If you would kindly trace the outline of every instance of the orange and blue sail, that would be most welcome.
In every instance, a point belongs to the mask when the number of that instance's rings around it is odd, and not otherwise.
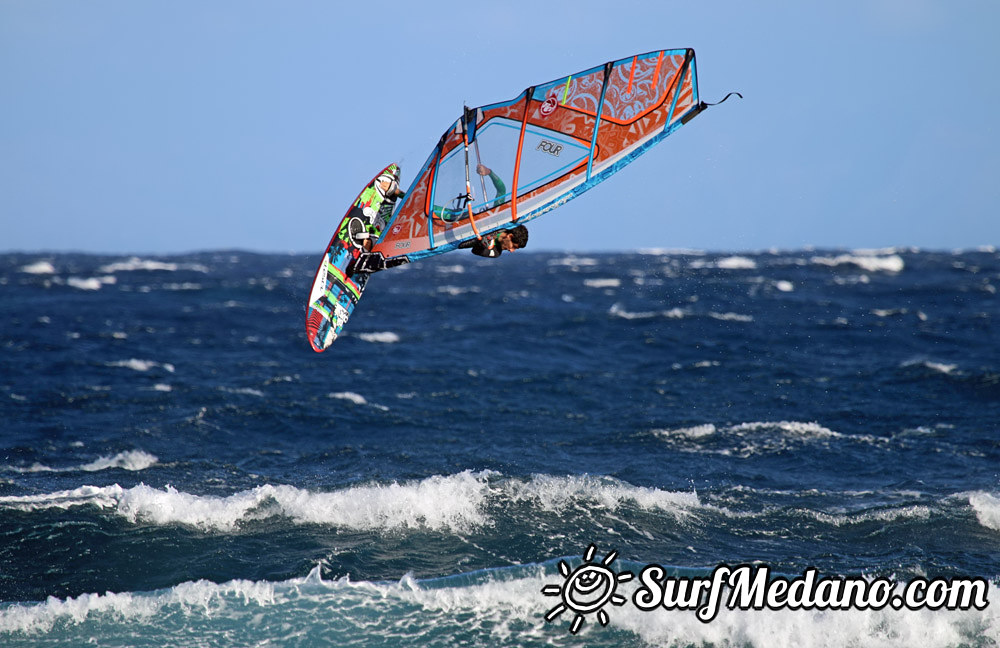
[[[513,99],[464,110],[460,118],[445,131],[399,203],[374,249],[390,263],[410,261],[454,250],[461,243],[493,231],[531,220],[573,199],[614,174],[689,121],[707,106],[699,99],[694,49],[675,49],[650,52],[611,62],[531,87]],[[481,164],[501,178],[503,183],[484,182],[475,170]]]

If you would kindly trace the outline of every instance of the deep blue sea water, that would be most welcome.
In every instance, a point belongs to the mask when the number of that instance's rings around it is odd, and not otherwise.
[[[0,254],[0,646],[995,646],[1000,638],[1000,253],[993,249],[953,253],[895,250],[809,250],[730,254],[657,251],[632,254],[515,253],[492,261],[457,252],[375,275],[342,338],[322,355],[309,349],[302,320],[318,256],[216,252],[164,257]],[[541,590],[562,580],[559,561],[578,566],[592,543],[598,558],[616,550],[618,569],[664,564],[673,574],[708,575],[718,564],[761,563],[790,576],[814,566],[827,576],[988,578],[990,605],[984,610],[725,611],[708,624],[686,611],[607,605],[608,626],[590,614],[576,635],[570,633],[571,613],[545,621],[555,601]]]

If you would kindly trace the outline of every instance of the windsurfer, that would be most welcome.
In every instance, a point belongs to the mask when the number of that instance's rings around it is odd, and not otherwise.
[[[471,249],[471,253],[488,258],[496,258],[504,251],[512,252],[525,247],[528,240],[528,229],[523,225],[518,225],[514,228],[501,230],[486,235],[479,239],[470,240],[458,245],[459,249]]]

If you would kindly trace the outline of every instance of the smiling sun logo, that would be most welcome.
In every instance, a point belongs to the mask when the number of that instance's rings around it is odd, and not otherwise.
[[[562,600],[545,614],[546,621],[551,622],[568,609],[575,614],[570,626],[570,633],[576,634],[584,622],[586,615],[596,613],[598,621],[605,627],[609,621],[608,613],[603,609],[608,602],[619,607],[627,601],[624,597],[616,593],[618,584],[632,579],[634,575],[627,571],[617,574],[609,568],[617,557],[617,551],[609,552],[600,563],[593,562],[596,546],[591,543],[583,556],[584,562],[572,571],[566,561],[560,560],[557,567],[564,578],[562,585],[548,584],[541,589],[544,596],[559,596]]]

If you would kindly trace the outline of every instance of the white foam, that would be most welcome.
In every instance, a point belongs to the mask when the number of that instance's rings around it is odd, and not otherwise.
[[[757,268],[757,264],[754,260],[744,256],[732,256],[714,260],[700,259],[692,260],[689,264],[690,269],[712,269],[737,270],[748,270]]]
[[[103,509],[114,508],[124,491],[119,485],[102,487],[84,486],[74,489],[38,495],[20,496],[0,496],[0,506],[20,510],[28,511],[50,509],[66,509],[78,506],[95,506]]]
[[[170,373],[174,373],[175,369],[173,365],[169,363],[161,363],[149,360],[142,360],[133,358],[128,360],[118,361],[104,364],[105,366],[112,367],[119,367],[126,368],[141,372],[146,372],[158,367],[163,369]]]
[[[346,400],[358,405],[365,405],[368,401],[361,395],[354,392],[338,392],[334,393],[330,393],[328,397],[337,399]]]
[[[93,461],[80,465],[62,468],[54,468],[38,463],[26,468],[9,466],[4,469],[21,473],[34,473],[47,472],[51,473],[88,472],[95,472],[110,469],[122,469],[132,471],[142,471],[158,463],[158,457],[141,450],[130,450],[117,453],[112,456],[102,456]]]
[[[736,432],[753,432],[763,430],[777,430],[798,437],[827,438],[840,437],[844,436],[815,422],[781,421],[777,422],[754,422],[744,423],[733,426],[729,429]]]
[[[686,255],[696,256],[708,254],[707,252],[699,249],[679,248],[641,248],[635,253],[643,255],[668,256],[679,255]]]
[[[28,274],[54,274],[56,271],[52,263],[48,261],[38,261],[24,266],[20,268],[20,272]]]
[[[951,374],[957,369],[958,365],[954,364],[939,363],[928,361],[923,364],[929,368],[944,374]]]
[[[822,444],[841,439],[878,445],[879,438],[868,436],[848,436],[829,429],[815,422],[777,421],[773,422],[750,422],[718,427],[707,424],[694,429],[695,433],[688,429],[672,430],[657,429],[650,431],[665,442],[679,451],[745,457],[788,451],[804,444]],[[675,370],[683,368],[679,365],[674,365]],[[705,443],[705,439],[710,439],[710,443]]]
[[[368,333],[358,333],[357,335],[362,341],[373,343],[384,343],[388,344],[397,343],[400,341],[399,335],[393,332],[370,332]]]
[[[794,285],[792,282],[785,280],[779,280],[774,283],[776,289],[782,292],[792,292],[794,289]]]
[[[861,524],[871,522],[887,523],[909,519],[928,519],[931,515],[931,510],[928,506],[916,505],[910,505],[888,508],[883,508],[847,513],[830,513],[808,509],[798,511],[823,523],[839,527],[856,524]]]
[[[910,610],[842,610],[811,611],[801,610],[730,610],[724,607],[710,623],[703,623],[690,611],[656,609],[652,612],[642,612],[629,602],[626,606],[609,610],[611,626],[637,634],[646,645],[655,648],[692,645],[703,646],[807,646],[811,648],[841,648],[847,646],[860,646],[876,648],[938,648],[975,645],[992,645],[1000,639],[1000,614],[994,604],[982,611]],[[1000,588],[990,582],[987,595],[988,601],[1000,595]],[[596,637],[600,627],[590,623]],[[636,586],[633,581],[626,591]]]
[[[950,375],[958,368],[958,364],[951,364],[919,359],[903,362],[902,367],[921,366],[946,375]]]
[[[610,307],[609,312],[610,315],[624,319],[632,320],[637,319],[649,319],[657,316],[656,312],[647,311],[639,312],[634,312],[626,311],[620,304],[616,303]]]
[[[833,257],[824,257],[816,256],[811,258],[811,263],[834,267],[840,265],[855,265],[867,271],[872,272],[884,271],[894,273],[901,272],[904,268],[905,264],[902,258],[896,254],[886,256],[851,254],[844,254]]]
[[[246,605],[264,606],[275,603],[274,585],[270,583],[237,580],[222,584],[217,584],[206,581],[186,582],[157,594],[141,594],[125,593],[85,594],[65,599],[49,597],[45,603],[13,605],[0,611],[0,632],[34,634],[48,633],[58,624],[79,624],[95,617],[104,617],[123,623],[150,622],[160,616],[166,607],[180,607],[191,615],[203,614],[210,616],[225,606],[224,598],[234,598]]]
[[[696,315],[689,310],[678,307],[665,311],[646,311],[634,312],[625,310],[619,303],[614,303],[609,309],[608,314],[615,317],[630,320],[649,319],[659,317],[670,319],[683,319]],[[745,322],[754,322],[753,316],[733,312],[721,313],[712,311],[702,315],[710,318],[724,321]]]
[[[716,266],[721,269],[757,269],[757,263],[752,259],[742,256],[733,256],[720,259],[716,262]]]
[[[453,296],[457,296],[469,293],[477,293],[481,291],[478,286],[465,286],[443,285],[436,288],[437,292],[447,294]]]
[[[599,265],[599,261],[595,258],[583,257],[578,257],[571,255],[571,256],[548,260],[548,266],[567,266],[571,268],[587,267]]]
[[[258,397],[263,397],[266,395],[261,390],[253,388],[238,388],[220,387],[219,390],[226,393],[241,395],[248,395]]]
[[[226,496],[198,495],[182,492],[170,486],[160,489],[143,484],[126,489],[118,485],[102,487],[89,486],[42,495],[0,497],[0,506],[21,510],[64,509],[80,506],[92,506],[113,511],[133,523],[188,526],[207,531],[233,532],[243,523],[276,516],[290,517],[296,523],[321,524],[360,530],[408,528],[461,531],[486,523],[485,504],[488,495],[487,474],[467,471],[456,475],[431,477],[415,482],[363,485],[332,492],[313,492],[282,485],[267,485]]]
[[[92,277],[88,278],[70,277],[66,280],[66,284],[74,288],[81,290],[94,291],[99,290],[105,285],[112,285],[116,283],[117,279],[113,276],[104,276],[102,277]]]
[[[169,263],[152,260],[144,260],[138,257],[132,257],[124,261],[116,262],[102,266],[101,271],[107,273],[144,270],[151,271],[176,271],[179,266],[175,263]]]
[[[352,582],[348,577],[324,581],[317,566],[307,576],[277,583],[236,580],[221,584],[204,581],[187,582],[159,592],[90,594],[35,603],[15,603],[0,610],[0,632],[62,643],[76,639],[83,645],[95,630],[122,637],[133,624],[141,635],[169,638],[171,645],[201,646],[207,637],[221,637],[227,645],[282,645],[312,638],[323,644],[340,641],[394,645],[448,645],[448,637],[459,637],[463,644],[506,646],[541,645],[631,645],[637,641],[652,648],[683,646],[774,646],[912,648],[993,645],[1000,640],[1000,613],[994,604],[981,611],[911,610],[730,610],[723,605],[711,623],[701,622],[691,610],[639,610],[632,601],[641,581],[636,579],[616,585],[624,604],[602,606],[610,625],[604,629],[594,613],[585,615],[578,635],[568,633],[575,614],[568,610],[550,623],[541,618],[562,599],[539,594],[545,586],[563,586],[565,577],[539,566],[527,566],[449,583],[418,581],[408,574],[396,582]],[[1000,586],[987,584],[986,600],[1000,598]],[[621,561],[610,562],[612,571],[622,571]],[[58,628],[58,636],[38,637]]]
[[[609,477],[584,476],[560,476],[536,475],[528,482],[511,481],[511,495],[515,501],[528,499],[538,504],[542,509],[552,512],[560,512],[578,507],[584,502],[588,508],[598,507],[608,510],[617,510],[628,503],[647,510],[654,509],[681,516],[700,506],[700,501],[694,492],[673,492],[631,485]]]
[[[710,423],[695,426],[675,429],[654,430],[653,433],[659,436],[666,437],[678,436],[690,439],[698,439],[708,437],[714,435],[717,431],[716,426]]]
[[[968,494],[968,500],[969,504],[973,509],[980,524],[995,531],[1000,531],[1000,497],[993,494],[979,491]]]
[[[156,464],[158,461],[157,457],[149,453],[139,450],[129,450],[117,454],[113,456],[103,456],[92,462],[80,466],[80,470],[92,472],[115,468],[133,471],[139,471],[144,470]]]
[[[202,289],[202,285],[197,283],[189,282],[185,282],[181,283],[167,283],[162,285],[161,288],[168,291],[196,291]]]
[[[582,282],[585,286],[593,288],[616,288],[621,286],[621,280],[617,278],[597,278],[595,279],[586,279]]]
[[[328,397],[351,402],[357,405],[362,405],[367,406],[384,411],[388,411],[389,408],[383,405],[371,403],[363,396],[354,392],[346,391],[344,392],[338,392],[330,393]]]
[[[181,269],[186,270],[205,273],[209,272],[208,268],[203,265],[194,263],[180,264],[147,259],[143,259],[139,257],[134,256],[122,261],[114,262],[101,267],[100,272],[109,273],[128,271],[164,271],[173,272]]]
[[[169,486],[161,489],[141,484],[127,489],[120,486],[84,486],[73,490],[37,495],[0,497],[0,507],[27,511],[92,506],[115,513],[133,523],[190,526],[204,531],[233,532],[252,521],[284,516],[299,524],[316,524],[360,530],[426,528],[457,533],[492,524],[489,510],[504,510],[519,502],[558,514],[580,511],[582,506],[591,511],[616,511],[625,506],[665,512],[679,518],[702,506],[695,492],[675,492],[636,486],[609,477],[536,475],[529,479],[503,478],[494,472],[465,472],[402,483],[357,485],[330,492],[311,491],[285,485],[266,485],[225,496],[199,495],[183,492]]]
[[[709,312],[708,314],[711,318],[725,321],[748,322],[752,322],[755,320],[752,316],[729,312],[723,313]]]

